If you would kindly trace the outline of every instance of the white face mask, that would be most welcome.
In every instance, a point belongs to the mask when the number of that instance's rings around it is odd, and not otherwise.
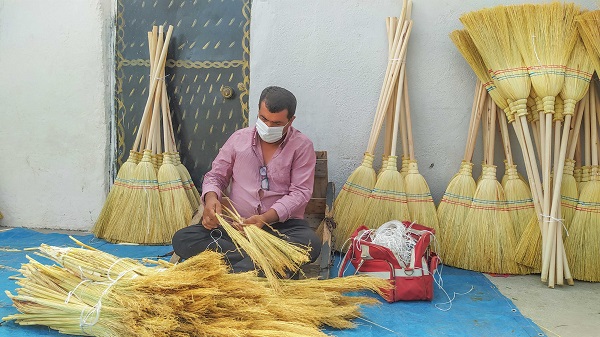
[[[285,127],[289,122],[285,126],[269,127],[258,117],[256,124],[256,128],[259,135],[262,140],[268,143],[274,143],[280,140],[283,136],[283,131]]]

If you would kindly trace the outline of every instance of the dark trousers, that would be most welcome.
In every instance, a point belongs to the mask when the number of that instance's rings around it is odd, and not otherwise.
[[[172,241],[174,252],[184,260],[207,250],[219,251],[225,255],[225,259],[232,268],[233,272],[243,272],[255,269],[254,264],[245,252],[243,255],[238,251],[230,238],[224,229],[220,228],[208,230],[200,224],[196,224],[181,229],[174,234]],[[275,230],[284,235],[283,239],[289,242],[299,244],[310,247],[310,256],[311,262],[315,261],[320,253],[321,242],[314,231],[304,219],[290,219],[284,222],[279,222],[271,225]],[[276,235],[270,227],[264,225],[263,229],[271,234]]]

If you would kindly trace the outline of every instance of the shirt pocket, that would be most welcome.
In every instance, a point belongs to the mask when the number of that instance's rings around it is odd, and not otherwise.
[[[291,168],[290,170],[291,165],[285,165],[285,167],[280,167],[271,170],[271,175],[270,179],[272,179],[272,190],[274,191],[286,193],[289,191],[289,187],[291,183]]]

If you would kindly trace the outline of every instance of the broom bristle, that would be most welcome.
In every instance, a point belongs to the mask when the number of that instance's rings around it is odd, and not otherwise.
[[[150,244],[163,244],[171,242],[171,237],[163,224],[164,218],[158,190],[158,182],[155,169],[151,161],[151,150],[145,150],[141,162],[136,166],[135,175],[133,182],[133,187],[128,196],[128,206],[130,217],[125,220],[126,226],[119,228],[118,230],[112,231],[110,237],[111,241]]]
[[[174,164],[178,170],[182,181],[182,184],[186,192],[188,199],[193,210],[197,210],[201,202],[200,201],[201,197],[197,189],[194,184],[189,172],[185,166],[181,162],[179,152],[173,153]]]
[[[439,222],[439,233],[436,233],[442,244],[440,254],[444,257],[444,263],[450,265],[454,265],[453,256],[453,252],[458,234],[462,229],[463,224],[472,201],[476,188],[476,183],[472,175],[472,170],[473,164],[463,160],[458,173],[451,179],[439,204],[437,210],[437,214]]]
[[[570,159],[566,159],[564,167],[563,177],[561,185],[561,211],[564,225],[567,230],[569,229],[574,216],[578,201],[579,194],[577,188],[577,184],[574,175],[574,167],[575,161]]]
[[[92,232],[96,237],[103,238],[107,229],[111,224],[110,220],[117,206],[125,202],[124,198],[134,176],[135,168],[139,162],[139,153],[131,150],[128,159],[121,167],[118,172],[114,183],[105,201],[104,205],[92,230]]]
[[[562,90],[564,82],[565,68],[577,39],[577,28],[574,20],[580,9],[574,4],[564,4],[557,2],[547,4],[530,4],[507,6],[506,11],[510,20],[514,40],[528,68],[531,83],[536,93],[544,103],[544,113],[554,113],[554,99]]]
[[[516,262],[531,269],[531,272],[537,273],[541,272],[542,256],[542,240],[540,228],[540,224],[536,215],[533,215],[529,221],[515,249],[514,258]]]
[[[172,157],[170,153],[163,153],[163,162],[158,172],[157,178],[159,187],[159,192],[164,215],[164,224],[168,229],[172,235],[178,230],[189,225],[192,217],[192,209],[186,192],[183,186],[179,172],[172,161]]]
[[[408,171],[405,179],[405,183],[408,207],[410,216],[410,220],[427,227],[433,228],[436,232],[439,231],[439,223],[435,206],[431,194],[430,189],[424,177],[419,172],[417,162],[416,160],[409,160]],[[441,240],[438,240],[438,244],[442,245]]]
[[[387,166],[378,179],[368,199],[366,216],[364,222],[366,226],[372,229],[378,228],[383,224],[391,220],[398,220],[402,221],[409,218],[409,213],[407,203],[406,192],[403,178],[397,168],[397,156],[389,156],[387,160]]]
[[[586,48],[589,60],[592,64],[596,72],[600,72],[600,11],[596,10],[597,11],[590,11],[583,13],[576,18],[576,21],[581,38]]]
[[[508,211],[513,221],[516,237],[521,237],[527,225],[531,218],[536,216],[530,188],[518,175],[516,165],[508,165],[507,163],[505,175],[506,179],[502,184],[505,194],[507,203]]]
[[[575,112],[575,104],[583,98],[588,91],[590,82],[594,71],[592,62],[581,39],[578,39],[574,47],[566,68],[565,73],[564,85],[560,94],[564,102],[564,115],[573,115]]]
[[[400,172],[403,178],[405,178],[408,171],[409,161],[410,161],[409,157],[403,155],[401,158],[401,167]]]
[[[569,235],[566,239],[565,248],[569,261],[573,278],[585,281],[600,282],[600,269],[597,264],[600,259],[600,217],[600,178],[598,175],[598,167],[594,167],[593,172],[592,179],[581,192],[576,210],[569,231]]]
[[[508,274],[520,274],[525,271],[514,261],[513,256],[516,245],[516,238],[511,218],[506,208],[506,199],[501,185],[496,179],[496,167],[492,165],[483,165],[482,179],[478,184],[473,198],[473,202],[466,217],[463,228],[456,242],[457,250],[455,256],[458,267],[482,272]]]
[[[376,174],[372,165],[373,159],[373,155],[367,152],[364,155],[362,164],[354,170],[345,183],[337,197],[334,203],[334,218],[337,224],[332,234],[336,238],[334,249],[338,251],[342,251],[346,242],[350,237],[356,228],[360,225],[360,216],[364,220],[365,206],[372,190],[376,183]]]
[[[514,43],[509,21],[504,6],[500,6],[489,9],[484,9],[477,11],[467,13],[459,18],[467,30],[485,63],[492,70],[494,82],[506,98],[515,101],[522,99],[526,99],[529,95],[530,87],[530,79],[522,58],[517,48],[514,48]]]

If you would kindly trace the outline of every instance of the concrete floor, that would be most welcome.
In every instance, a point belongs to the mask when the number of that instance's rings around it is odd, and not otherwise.
[[[506,297],[512,300],[524,316],[531,319],[550,337],[558,336],[563,337],[587,337],[600,336],[600,283],[595,283],[576,281],[574,286],[557,286],[553,289],[547,287],[547,284],[541,282],[540,274],[532,275],[501,277],[494,277],[486,275]]]

